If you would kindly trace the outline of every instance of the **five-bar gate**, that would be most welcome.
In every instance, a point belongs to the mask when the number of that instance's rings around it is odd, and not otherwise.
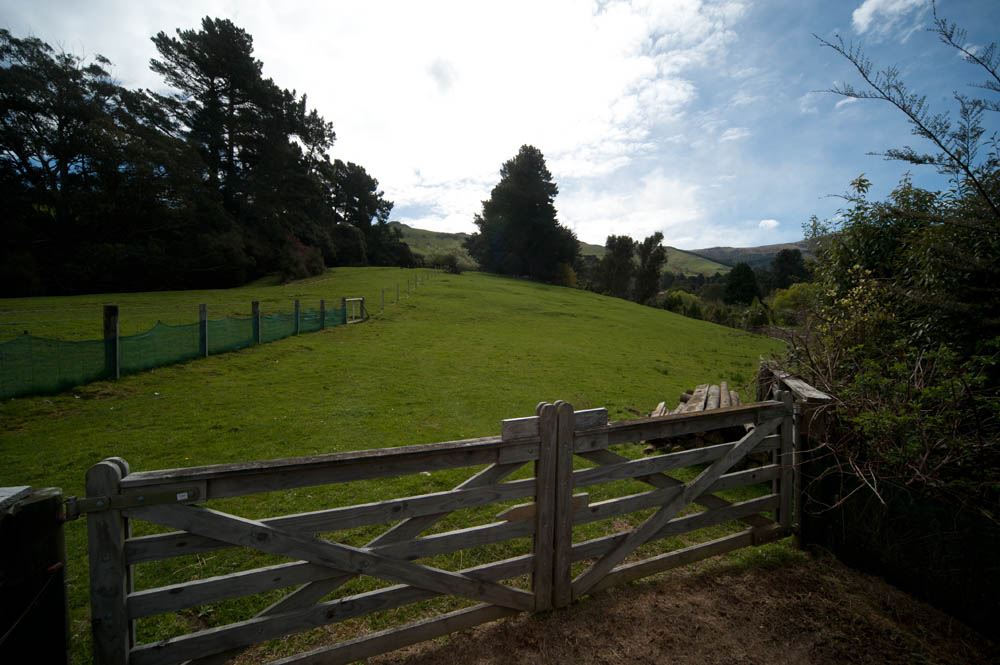
[[[519,612],[563,607],[583,595],[686,563],[787,535],[793,522],[792,408],[788,394],[777,400],[704,412],[609,423],[605,409],[576,411],[566,403],[539,404],[535,416],[503,421],[499,437],[258,462],[132,473],[127,463],[115,457],[93,466],[87,476],[87,497],[76,502],[78,511],[88,513],[94,655],[100,665],[168,665],[174,663],[223,663],[254,644],[441,596],[457,598],[465,607],[275,661],[282,663],[347,663]],[[260,493],[466,468],[478,469],[451,490],[261,519],[246,518],[217,508],[218,500]],[[287,588],[294,588],[254,616],[161,640],[138,643],[135,624],[147,617]],[[171,585],[134,590],[136,568],[175,557],[245,547],[286,561]],[[713,431],[740,433],[734,440],[641,457],[634,443]],[[716,538],[649,555],[647,545],[717,525],[743,524]],[[440,526],[446,519],[502,503],[486,523]],[[582,490],[633,485],[639,482],[645,490],[594,501]],[[480,562],[470,567],[442,565],[442,555],[477,550]],[[362,545],[348,543],[350,531],[382,524],[392,525]],[[383,586],[363,592],[344,591],[342,587],[362,576],[377,578]],[[171,531],[141,536],[131,535],[137,519],[167,527]],[[512,557],[481,561],[507,542],[524,550]],[[718,495],[741,486],[758,489],[738,502]],[[575,534],[592,535],[596,523],[613,525],[596,537],[574,540]],[[627,521],[628,515],[642,511],[649,515]]]

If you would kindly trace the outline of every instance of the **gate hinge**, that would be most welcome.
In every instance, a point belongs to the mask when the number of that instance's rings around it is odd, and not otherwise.
[[[169,491],[147,492],[139,492],[110,496],[82,497],[70,496],[65,501],[65,520],[75,520],[85,513],[100,512],[110,510],[124,510],[154,505],[171,504],[181,504],[195,502],[201,498],[201,493],[198,487],[176,488]]]

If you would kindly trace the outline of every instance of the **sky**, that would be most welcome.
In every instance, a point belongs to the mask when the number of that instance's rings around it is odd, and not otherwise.
[[[871,197],[885,197],[908,171],[919,186],[943,190],[949,183],[931,170],[881,159],[868,153],[905,145],[921,146],[899,112],[880,102],[847,100],[825,91],[842,82],[859,83],[851,65],[813,36],[861,43],[875,64],[899,66],[905,80],[937,110],[954,109],[953,95],[984,77],[927,31],[933,15],[924,0],[645,1],[522,0],[443,2],[205,0],[152,3],[138,0],[0,0],[0,25],[18,36],[34,35],[60,49],[88,57],[99,53],[114,62],[113,74],[126,86],[164,91],[164,83],[147,66],[156,53],[149,38],[160,31],[195,28],[203,15],[228,18],[250,33],[265,74],[281,86],[307,94],[309,105],[334,124],[337,139],[330,156],[362,164],[395,204],[392,219],[431,230],[474,232],[473,218],[499,178],[499,167],[526,143],[540,148],[559,188],[558,218],[584,241],[602,245],[609,234],[625,234],[640,238],[661,230],[668,245],[689,249],[720,245],[749,246],[798,240],[809,217],[834,218],[850,181],[863,172],[873,183]],[[979,48],[1000,36],[1000,1],[940,0],[939,13],[967,28],[970,48]],[[999,129],[995,113],[988,129]]]

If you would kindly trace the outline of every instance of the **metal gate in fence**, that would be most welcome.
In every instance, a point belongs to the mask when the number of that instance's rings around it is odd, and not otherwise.
[[[770,402],[609,424],[606,409],[576,411],[566,403],[540,404],[533,417],[504,420],[498,437],[270,461],[131,473],[127,463],[115,457],[93,466],[87,476],[87,497],[76,502],[78,511],[88,513],[94,660],[101,665],[168,665],[172,663],[223,663],[254,644],[438,597],[449,597],[466,606],[288,657],[274,663],[347,663],[516,613],[562,607],[583,595],[709,556],[779,538],[790,533],[793,506],[792,411],[789,395]],[[468,479],[449,490],[257,520],[230,513],[235,497],[465,468],[474,467]],[[139,643],[135,625],[144,618],[294,587],[255,616],[163,639]],[[211,577],[135,591],[136,574],[140,567],[182,556],[235,549],[285,558],[286,562],[251,567]],[[728,430],[742,433],[734,440],[637,458],[635,442]],[[644,553],[651,543],[735,521],[746,527],[719,537],[650,555]],[[578,490],[624,483],[640,482],[647,490],[596,501]],[[484,524],[453,523],[461,511],[503,504]],[[475,566],[446,568],[439,557],[460,551],[478,551]],[[629,527],[580,541],[591,525],[609,520]],[[748,486],[763,486],[756,495],[737,502],[723,498],[717,493]],[[349,532],[391,525],[362,545],[350,544]],[[359,577],[377,578],[382,586],[359,593],[342,588]],[[132,528],[139,520],[166,527],[173,531],[133,537]],[[498,550],[498,544],[511,542],[514,550]],[[685,514],[691,503],[706,509]],[[639,512],[641,517],[624,523],[623,517]],[[747,464],[751,453],[763,462]]]

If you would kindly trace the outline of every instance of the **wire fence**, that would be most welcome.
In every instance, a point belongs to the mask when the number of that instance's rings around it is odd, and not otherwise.
[[[261,315],[255,303],[255,315],[248,318],[230,317],[214,320],[203,319],[191,324],[174,325],[158,322],[147,332],[126,336],[117,335],[118,307],[105,307],[105,338],[101,340],[73,341],[44,338],[26,333],[0,345],[0,399],[54,393],[98,380],[111,379],[155,368],[271,342],[302,333],[314,332],[367,318],[363,307],[360,316],[349,317],[346,301],[340,308],[300,311],[296,300],[295,312]]]

